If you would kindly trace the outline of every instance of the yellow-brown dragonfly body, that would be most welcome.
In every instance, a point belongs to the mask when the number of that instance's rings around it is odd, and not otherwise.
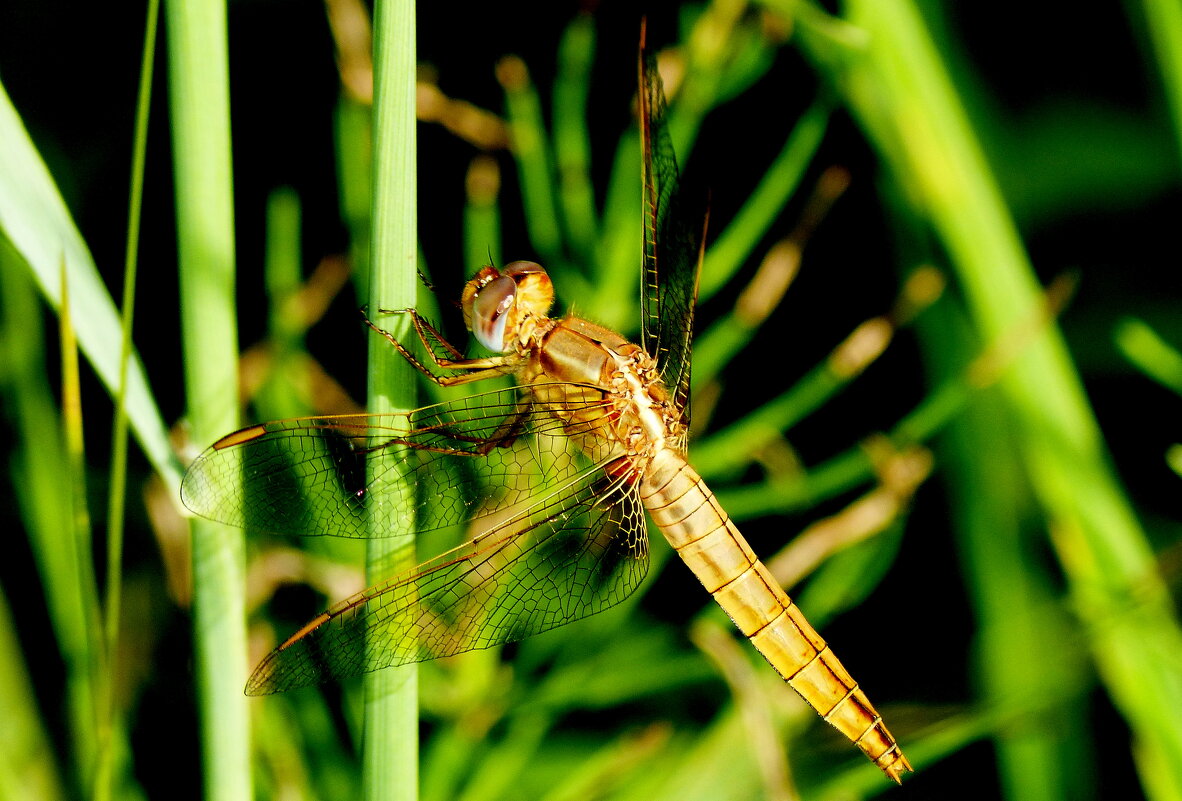
[[[303,418],[256,425],[223,438],[194,462],[182,484],[182,498],[193,511],[216,520],[286,534],[372,536],[371,515],[434,526],[463,526],[477,534],[467,543],[333,607],[296,632],[258,666],[246,689],[251,694],[275,692],[386,667],[517,640],[603,610],[633,593],[648,569],[645,509],[678,554],[751,642],[800,695],[895,781],[912,768],[864,693],[756,556],[686,458],[690,336],[700,236],[680,220],[676,166],[664,127],[664,100],[655,70],[643,56],[640,63],[645,215],[643,347],[581,317],[550,318],[553,290],[547,272],[531,261],[484,268],[465,286],[462,303],[468,328],[495,356],[467,359],[414,311],[405,309],[433,364],[425,364],[395,338],[375,327],[419,370],[440,384],[462,384],[511,373],[519,385],[399,414]]]

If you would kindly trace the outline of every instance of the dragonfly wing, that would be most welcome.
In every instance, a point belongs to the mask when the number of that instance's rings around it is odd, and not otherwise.
[[[284,535],[331,535],[358,538],[407,534],[415,525],[420,530],[464,523],[493,496],[499,506],[512,506],[540,481],[552,484],[577,473],[582,466],[560,435],[561,421],[533,404],[531,396],[515,388],[483,393],[403,413],[300,418],[258,424],[226,436],[196,459],[187,472],[181,487],[182,501],[193,512],[219,522]],[[608,409],[589,399],[581,409],[582,426],[607,421]],[[387,532],[371,532],[368,521],[370,511],[381,519],[404,521]]]
[[[639,91],[643,178],[644,251],[642,293],[642,346],[655,358],[665,384],[672,391],[678,408],[685,410],[687,421],[690,380],[690,352],[704,229],[705,210],[690,216],[682,191],[677,162],[667,124],[665,95],[654,57],[646,51],[642,40],[639,62]]]
[[[533,494],[532,499],[479,518],[480,533],[470,542],[337,605],[307,625],[260,663],[247,685],[248,695],[267,694],[521,639],[599,612],[623,600],[637,588],[648,570],[647,543],[643,509],[634,484],[625,477],[614,477],[601,466],[589,466],[559,485]]]

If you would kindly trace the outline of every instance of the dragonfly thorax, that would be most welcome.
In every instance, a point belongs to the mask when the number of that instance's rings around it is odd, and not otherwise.
[[[613,398],[619,406],[619,435],[629,455],[644,462],[650,460],[660,451],[668,447],[680,448],[678,443],[684,441],[684,427],[680,414],[671,402],[654,360],[645,350],[631,344],[625,352],[607,349],[618,366],[612,376]]]

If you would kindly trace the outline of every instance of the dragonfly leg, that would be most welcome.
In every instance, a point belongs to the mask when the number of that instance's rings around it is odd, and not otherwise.
[[[417,336],[434,359],[435,352],[432,342],[448,352],[452,360],[462,360],[466,357],[459,349],[454,346],[429,322],[418,313],[416,309],[409,308],[396,310],[379,309],[379,313],[391,315],[400,314],[406,314],[410,316]],[[366,322],[373,328],[389,338],[386,332],[370,323],[367,318]]]
[[[436,369],[463,371],[456,374],[440,374],[425,364],[391,334],[371,321],[362,309],[362,316],[365,324],[376,333],[382,336],[417,370],[436,384],[443,386],[454,386],[503,375],[513,368],[506,356],[467,359],[414,309],[396,310],[380,310],[386,314],[409,314],[416,334]],[[439,347],[447,352],[450,358],[440,356],[435,347]]]

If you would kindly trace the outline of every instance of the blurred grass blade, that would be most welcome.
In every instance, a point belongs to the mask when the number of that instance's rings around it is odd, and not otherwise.
[[[37,799],[41,801],[56,801],[65,797],[53,749],[38,710],[32,684],[23,658],[6,594],[0,591],[0,702],[0,717],[5,723],[0,729],[0,797],[8,799]]]
[[[551,148],[541,112],[541,104],[524,62],[516,56],[506,56],[497,64],[496,75],[505,92],[507,115],[511,131],[512,151],[518,164],[525,219],[531,243],[542,263],[552,272],[562,275],[564,264],[561,232],[554,188]],[[556,276],[556,284],[562,279]]]
[[[60,304],[58,272],[64,258],[76,311],[76,330],[81,349],[110,392],[114,393],[119,381],[120,325],[114,304],[99,275],[90,252],[74,224],[54,182],[5,91],[0,84],[0,229],[33,273],[43,294],[55,308]],[[149,386],[143,367],[137,356],[131,364],[127,385],[127,413],[139,443],[155,468],[172,490],[179,489],[180,468],[169,443],[167,430]]]
[[[1146,788],[1165,782],[1182,787],[1182,728],[1176,725],[1175,710],[1182,708],[1182,636],[1167,591],[1156,570],[1152,551],[1112,468],[1097,425],[1059,332],[1053,326],[1024,349],[1000,381],[1025,463],[1068,579],[1076,614],[1089,622],[1092,654],[1108,690],[1133,731],[1139,749],[1148,749],[1160,777],[1143,777]],[[983,342],[999,339],[1036,300],[1038,288],[1024,249],[937,50],[915,5],[905,0],[850,0],[848,20],[866,29],[870,42],[862,57],[829,66],[842,72],[839,84],[854,112],[911,201],[930,220],[951,258]],[[810,57],[827,57],[802,37]]]
[[[638,176],[641,154],[638,128],[634,125],[621,139],[614,157],[600,231],[600,242],[596,252],[594,276],[597,280],[594,293],[583,306],[584,313],[605,325],[626,334],[638,332],[639,321],[639,265],[642,254],[640,244],[643,235],[641,209],[641,184]],[[581,298],[585,295],[575,288],[576,296]]]
[[[1118,324],[1115,334],[1116,345],[1125,358],[1148,376],[1177,394],[1182,395],[1182,353],[1168,343],[1144,321],[1134,318],[1125,318]]]
[[[988,707],[1020,705],[1025,711],[1022,726],[1000,727],[994,734],[1000,776],[1006,799],[1087,799],[1098,777],[1087,749],[1087,693],[1090,681],[1079,634],[1054,596],[1051,580],[1032,553],[1036,547],[1031,524],[1022,520],[1026,497],[1017,442],[1009,435],[1007,413],[995,391],[987,391],[955,418],[940,441],[951,500],[952,520],[979,631],[974,652],[980,690]],[[934,374],[959,374],[971,351],[965,319],[955,314],[952,303],[943,303],[919,322],[920,331],[932,345],[926,354]],[[1055,643],[1056,657],[1042,660],[1038,671],[1013,658],[1014,653],[1037,653],[1048,643]]]
[[[456,796],[456,801],[494,801],[498,799],[515,797],[514,788],[521,773],[529,770],[532,762],[537,759],[538,751],[545,741],[545,736],[550,730],[553,721],[545,713],[535,712],[531,714],[519,714],[512,721],[504,737],[490,752],[468,781],[463,791]]]
[[[83,594],[85,584],[78,545],[68,534],[72,529],[72,505],[64,502],[62,480],[68,473],[68,462],[61,424],[56,415],[57,404],[49,390],[40,311],[34,289],[20,257],[5,240],[0,240],[0,308],[3,312],[3,354],[7,372],[4,405],[18,434],[12,475],[22,491],[15,495],[44,588],[46,605],[65,667],[65,702],[74,781],[79,788],[87,786],[98,748],[94,718],[96,701],[91,672],[91,621]]]
[[[344,99],[336,105],[335,125],[336,159],[338,177],[338,192],[343,218],[349,230],[350,251],[349,257],[353,267],[353,279],[356,285],[356,293],[359,298],[369,298],[370,254],[372,233],[371,222],[371,206],[373,195],[373,147],[371,106]]]
[[[465,276],[475,273],[479,266],[489,263],[502,264],[499,198],[501,175],[497,161],[490,156],[479,155],[470,163],[466,179],[466,202],[464,212]]]
[[[310,414],[306,401],[311,394],[302,360],[304,321],[298,307],[298,293],[301,288],[301,209],[299,197],[291,187],[284,187],[271,192],[267,202],[267,220],[265,269],[265,280],[270,307],[268,322],[268,333],[270,358],[265,380],[255,401],[263,419],[286,418]]]
[[[417,251],[416,22],[414,0],[378,0],[375,15],[373,138],[374,143],[372,225],[373,233],[368,302],[371,309],[400,309],[415,306],[417,290]],[[363,680],[365,701],[362,794],[371,801],[413,801],[418,795],[418,748],[417,665],[368,673]],[[369,412],[381,413],[415,408],[417,378],[411,366],[379,336],[369,336]],[[373,538],[367,542],[367,577],[372,583],[415,565],[414,539],[408,538]],[[406,314],[389,319],[387,328],[395,338],[408,343],[414,337]],[[369,525],[387,531],[396,524],[373,510]],[[378,471],[385,463],[373,458],[367,468]]]
[[[231,168],[226,5],[215,0],[168,0],[166,5],[171,118],[180,281],[182,338],[187,405],[193,438],[202,448],[237,426],[237,337],[235,291],[235,246]],[[245,556],[244,531],[196,519],[191,522],[196,691],[201,733],[205,798],[223,801],[246,801],[251,798],[250,728],[244,688],[247,668],[244,590]]]
[[[64,262],[59,273],[61,282],[59,320],[61,368],[62,430],[67,470],[59,479],[65,486],[61,491],[70,515],[70,527],[61,533],[70,541],[76,552],[77,575],[83,618],[86,624],[85,660],[90,686],[89,695],[94,705],[90,713],[99,733],[95,740],[96,749],[85,766],[85,785],[95,797],[104,797],[108,791],[111,728],[108,712],[112,675],[109,658],[103,652],[103,626],[93,559],[93,536],[87,499],[86,468],[78,345],[72,325],[71,296]]]
[[[783,393],[725,429],[712,435],[697,446],[693,457],[703,477],[731,473],[745,466],[758,455],[759,450],[782,436],[785,431],[817,409],[852,382],[870,362],[883,352],[894,334],[894,327],[886,317],[877,317],[863,323],[822,362]]]
[[[729,281],[744,261],[748,258],[795,192],[805,171],[811,163],[823,138],[832,109],[829,100],[815,102],[796,123],[779,154],[769,166],[759,184],[749,197],[738,214],[708,249],[700,278],[699,297],[701,301],[707,300]]]
[[[1149,34],[1154,50],[1165,94],[1165,100],[1173,121],[1175,143],[1178,149],[1178,155],[1182,157],[1182,5],[1175,0],[1143,0],[1143,8]]]
[[[595,245],[598,233],[598,216],[590,173],[590,137],[587,124],[587,107],[590,78],[596,40],[594,22],[588,13],[579,13],[564,32],[558,49],[558,67],[553,93],[553,125],[559,201],[563,212],[562,216],[572,249],[584,268],[593,263]]]

